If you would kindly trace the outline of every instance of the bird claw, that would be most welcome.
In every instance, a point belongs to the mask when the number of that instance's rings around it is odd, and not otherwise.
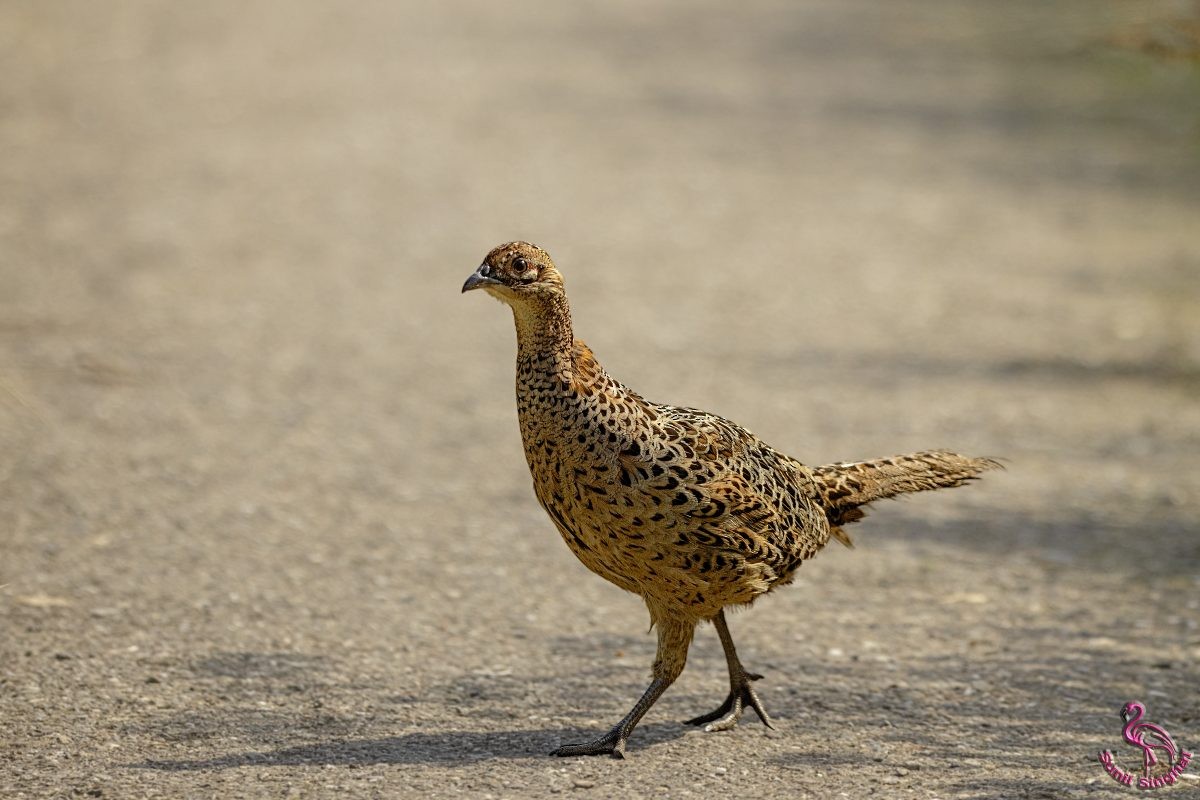
[[[743,673],[732,683],[730,692],[723,704],[715,710],[687,721],[689,725],[704,725],[706,732],[728,731],[736,727],[746,706],[752,708],[766,727],[770,728],[774,727],[760,699],[750,683],[763,677],[754,673]]]
[[[614,758],[625,759],[625,748],[627,735],[618,726],[603,736],[589,743],[573,744],[561,746],[551,753],[552,756],[565,757],[609,754]]]

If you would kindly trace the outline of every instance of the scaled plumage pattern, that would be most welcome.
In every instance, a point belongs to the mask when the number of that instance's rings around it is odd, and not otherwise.
[[[771,721],[751,683],[761,677],[743,669],[722,612],[726,606],[751,603],[759,596],[791,581],[797,568],[833,538],[850,545],[842,526],[862,518],[865,503],[899,494],[962,485],[999,464],[992,460],[934,451],[870,461],[810,467],[776,451],[738,424],[707,412],[649,402],[607,375],[586,345],[573,337],[571,318],[562,278],[547,252],[527,242],[513,242],[494,248],[463,286],[463,292],[481,288],[512,307],[518,338],[516,389],[521,434],[537,498],[574,554],[592,571],[644,599],[659,640],[650,686],[635,706],[611,731],[593,742],[561,746],[555,755],[624,754],[626,740],[640,719],[683,670],[696,624],[705,619],[714,623],[727,657],[731,689],[722,706],[689,722],[719,731],[734,728],[747,705],[769,726]]]

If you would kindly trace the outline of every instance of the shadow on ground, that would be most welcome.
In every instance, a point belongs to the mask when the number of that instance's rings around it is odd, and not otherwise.
[[[254,751],[196,760],[151,760],[130,766],[134,768],[174,771],[216,770],[255,766],[362,766],[376,764],[432,764],[466,766],[493,759],[519,760],[535,759],[542,764],[554,748],[566,742],[584,742],[597,735],[596,730],[549,728],[537,730],[497,732],[455,731],[436,733],[417,732],[398,736],[372,739],[345,739],[264,751]],[[689,730],[676,723],[651,723],[639,726],[637,733],[639,749],[679,738]]]

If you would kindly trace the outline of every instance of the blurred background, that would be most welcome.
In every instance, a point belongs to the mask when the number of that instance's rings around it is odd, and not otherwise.
[[[504,796],[573,789],[661,796],[718,791],[821,796],[831,778],[855,795],[881,783],[906,796],[1067,796],[1103,775],[1091,752],[1120,745],[1119,707],[1147,699],[1156,721],[1198,739],[1200,445],[1200,3],[1169,0],[988,3],[976,0],[527,3],[50,2],[0,7],[0,757],[6,794],[235,792],[460,791]],[[676,723],[724,696],[723,662],[710,632],[697,640],[690,668],[631,743],[637,762],[548,761],[543,752],[615,721],[639,693],[653,650],[640,601],[585,573],[535,504],[519,443],[512,392],[514,337],[507,309],[458,289],[491,246],[517,238],[546,246],[566,277],[579,334],[613,375],[651,399],[713,409],[808,464],[939,447],[1008,458],[1009,470],[968,490],[884,506],[857,528],[858,550],[824,553],[798,583],[733,624],[747,664],[770,675],[766,703],[783,721],[782,737],[684,735]],[[802,721],[815,709],[844,721],[831,746]]]

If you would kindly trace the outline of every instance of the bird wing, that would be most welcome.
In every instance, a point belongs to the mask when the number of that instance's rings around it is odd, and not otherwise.
[[[659,406],[656,435],[634,457],[623,452],[619,466],[631,497],[637,498],[636,505],[655,513],[656,568],[682,594],[692,593],[687,602],[696,607],[748,602],[789,577],[806,553],[796,545],[807,528],[824,523],[824,515],[807,502],[796,481],[790,459],[782,457],[740,426],[711,414],[691,409]]]

